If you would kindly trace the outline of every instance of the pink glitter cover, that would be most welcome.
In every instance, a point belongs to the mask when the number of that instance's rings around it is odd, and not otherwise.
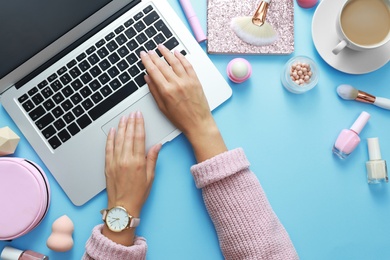
[[[255,12],[260,2],[259,0],[246,1],[242,0],[208,0],[207,20],[208,34],[207,48],[209,53],[220,54],[230,53],[235,54],[291,54],[294,50],[294,5],[293,0],[272,0],[269,6],[266,21],[277,31],[279,36],[278,40],[271,45],[257,46],[247,44],[237,37],[230,27],[231,19],[235,17],[246,16],[252,16]]]

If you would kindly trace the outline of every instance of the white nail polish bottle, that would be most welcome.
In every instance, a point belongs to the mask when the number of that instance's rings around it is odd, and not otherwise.
[[[384,182],[388,182],[388,174],[387,170],[386,161],[381,159],[381,155],[379,143],[379,139],[376,137],[374,138],[368,138],[367,140],[369,157],[369,161],[366,162],[367,176],[367,180],[369,184],[376,184]]]

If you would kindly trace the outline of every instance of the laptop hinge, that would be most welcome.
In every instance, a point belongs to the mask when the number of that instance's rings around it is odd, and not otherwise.
[[[60,52],[43,64],[26,76],[20,80],[15,84],[16,89],[20,88],[35,77],[62,58],[98,32],[106,26],[122,15],[129,10],[141,2],[141,0],[135,0],[130,3],[114,14],[90,31]]]

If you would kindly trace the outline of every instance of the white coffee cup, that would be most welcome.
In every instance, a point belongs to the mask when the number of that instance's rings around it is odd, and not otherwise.
[[[381,47],[390,41],[390,0],[347,0],[344,4],[339,12],[336,22],[336,30],[340,41],[332,51],[336,55],[340,53],[345,47],[358,51],[365,51]]]

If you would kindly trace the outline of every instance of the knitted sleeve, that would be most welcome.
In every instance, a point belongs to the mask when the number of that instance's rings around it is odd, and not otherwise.
[[[242,149],[235,149],[216,156],[208,160],[191,167],[191,172],[195,180],[197,188],[201,188],[205,204],[216,229],[221,249],[225,259],[243,259],[247,260],[252,259],[299,259],[294,247],[285,229],[273,211],[259,182],[254,173],[249,170],[249,163]]]
[[[142,260],[146,259],[147,244],[145,239],[141,237],[136,237],[132,246],[127,247],[116,243],[104,236],[101,232],[103,226],[102,224],[97,226],[93,229],[91,237],[88,240],[86,244],[86,250],[83,256],[82,260],[108,260],[106,259],[115,260],[131,259],[134,260]]]

